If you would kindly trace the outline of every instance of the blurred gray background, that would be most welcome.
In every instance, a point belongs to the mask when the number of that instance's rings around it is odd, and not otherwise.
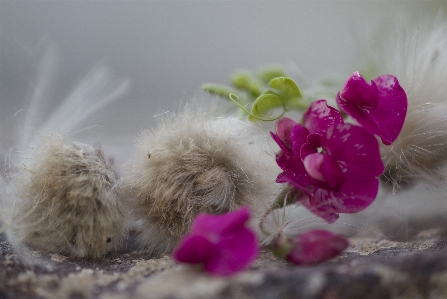
[[[422,13],[434,13],[442,8],[447,9],[447,1],[220,1],[10,1],[0,0],[0,116],[5,119],[26,106],[36,80],[37,68],[46,47],[51,43],[57,50],[57,73],[47,94],[53,104],[65,97],[94,65],[104,64],[109,66],[115,78],[130,79],[131,85],[123,98],[104,111],[103,117],[93,120],[103,125],[104,134],[118,138],[122,144],[128,144],[141,130],[155,125],[157,115],[164,112],[177,110],[180,102],[202,94],[200,87],[205,82],[227,83],[229,73],[239,68],[253,69],[268,63],[293,64],[310,80],[332,72],[349,74],[355,70],[355,33],[362,32],[362,26],[372,26],[385,20],[391,22],[401,13],[417,14]]]

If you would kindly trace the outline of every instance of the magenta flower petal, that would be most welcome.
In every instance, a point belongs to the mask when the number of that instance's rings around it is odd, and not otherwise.
[[[303,117],[303,125],[308,129],[310,133],[318,133],[322,134],[330,127],[336,124],[340,123],[344,123],[343,118],[338,110],[332,107],[328,106],[326,100],[319,100],[312,103],[307,111]]]
[[[311,133],[313,134],[309,134],[306,139],[309,144],[315,147],[321,147],[321,143],[322,135],[318,133]]]
[[[285,117],[283,117],[276,122],[276,133],[278,137],[281,141],[287,148],[291,148],[290,133],[293,128],[293,127],[297,125],[297,122],[289,118]]]
[[[191,228],[191,234],[204,235],[202,236],[208,237],[211,242],[216,234],[229,233],[239,230],[248,220],[250,216],[249,209],[248,207],[241,207],[239,209],[229,213],[219,215],[203,214],[199,214],[194,221]]]
[[[301,146],[306,143],[307,143],[307,138],[309,135],[309,131],[304,127],[298,124],[292,130],[290,134],[290,139],[292,143],[292,151],[293,155],[298,157],[300,156]]]
[[[192,263],[196,264],[200,263],[204,265],[204,269],[210,273],[216,275],[231,275],[245,268],[257,257],[258,251],[258,244],[255,233],[246,225],[249,218],[249,209],[245,206],[236,211],[221,215],[213,215],[201,214],[197,216],[193,223],[190,234],[184,237],[174,254],[174,258],[180,262]]]
[[[287,257],[287,260],[297,265],[309,265],[316,264],[335,257],[339,255],[342,251],[346,249],[349,243],[345,238],[327,231],[321,230],[313,230],[297,236],[293,243],[295,245]]]
[[[338,161],[342,168],[343,173],[348,174],[352,172],[361,177],[365,176],[376,177],[382,174],[384,170],[384,166],[381,159],[379,145],[376,138],[367,132],[364,128],[350,124],[339,124],[330,130],[322,141],[322,146],[330,157],[335,160]]]
[[[379,136],[384,144],[389,145],[397,138],[403,126],[405,119],[408,105],[406,93],[400,85],[396,77],[389,75],[383,75],[376,78],[369,86],[360,74],[356,71],[347,81],[342,91],[337,96],[336,101],[340,108],[354,119],[368,131]],[[374,85],[377,89],[377,102],[375,106],[374,105],[375,90]],[[365,106],[364,103],[370,103],[371,107]]]
[[[290,184],[299,189],[307,190],[307,186],[311,185],[310,177],[305,170],[304,165],[299,156],[290,156],[284,153],[285,152],[281,152],[276,155],[276,161],[278,165],[283,171],[283,173],[279,174],[276,180],[277,183],[282,183],[286,182]]]
[[[204,265],[205,269],[206,270],[211,273],[224,276],[233,274],[246,268],[248,264],[255,260],[258,254],[258,243],[255,235],[251,230],[244,228],[246,229],[240,229],[234,232],[230,237],[224,238],[220,241],[219,246],[220,247],[218,251],[214,251],[214,253]]]
[[[304,159],[309,155],[313,154],[318,153],[318,151],[316,147],[308,143],[306,143],[302,145],[300,149],[300,156],[302,161],[304,162]]]
[[[322,196],[334,196],[338,197],[338,200],[332,203],[335,208],[335,212],[340,213],[357,213],[368,207],[375,199],[377,195],[379,187],[379,181],[377,178],[368,176],[356,176],[354,172],[345,173],[345,182],[341,186],[339,192],[334,192],[329,195],[325,194]]]
[[[336,222],[339,218],[340,208],[335,208],[333,205],[333,201],[327,196],[320,196],[319,193],[329,192],[325,189],[318,188],[313,194],[309,194],[307,198],[306,197],[302,197],[299,202],[310,211],[310,212],[326,221],[327,223],[331,224]],[[314,195],[317,194],[317,196]]]
[[[195,264],[200,263],[207,259],[212,254],[215,249],[213,244],[204,237],[199,235],[195,236],[190,236],[183,239],[180,244],[179,248],[175,251],[174,256],[176,260],[181,262]]]
[[[325,159],[325,155],[319,153],[316,153],[308,155],[304,158],[303,162],[305,169],[310,176],[315,179],[324,182],[326,182],[325,178],[322,172],[322,169],[323,163]]]
[[[334,189],[338,188],[345,180],[345,176],[342,171],[339,164],[334,159],[327,155],[324,155],[324,161],[321,168],[321,171],[326,183],[329,185],[329,188]]]
[[[356,105],[366,108],[374,109],[377,107],[378,97],[378,92],[376,84],[372,81],[370,86],[358,72],[354,72],[351,76],[347,81],[343,89],[340,93],[341,97],[345,100]]]
[[[315,153],[306,156],[303,161],[305,169],[310,176],[315,179],[324,182],[328,184],[329,188],[334,189],[340,186],[344,181],[345,177],[338,163],[331,158],[330,156],[319,153]],[[301,148],[303,149],[305,145]]]
[[[289,153],[291,155],[292,155],[291,148],[287,148],[278,136],[272,132],[270,132],[270,134],[271,136],[278,145],[282,151]]]

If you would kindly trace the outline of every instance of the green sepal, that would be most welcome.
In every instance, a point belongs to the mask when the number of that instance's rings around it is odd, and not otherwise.
[[[275,199],[275,200],[272,205],[272,209],[284,208],[285,206],[293,204],[296,204],[298,200],[302,195],[302,191],[297,189],[293,188],[287,184],[284,184],[279,194]]]
[[[294,246],[292,243],[291,239],[288,238],[280,235],[275,239],[267,246],[275,256],[284,260],[287,260],[287,258],[294,248]]]

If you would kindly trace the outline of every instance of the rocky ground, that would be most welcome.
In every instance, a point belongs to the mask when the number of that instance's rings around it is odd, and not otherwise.
[[[32,252],[34,263],[27,265],[20,261],[3,236],[0,240],[0,298],[67,298],[71,299],[88,298],[116,299],[121,298],[189,298],[193,299],[206,298],[323,298],[327,299],[346,298],[447,298],[447,221],[440,217],[421,222],[409,223],[404,238],[397,233],[390,238],[379,237],[353,231],[350,238],[351,246],[338,258],[320,265],[311,267],[295,267],[278,260],[269,253],[262,253],[255,264],[241,274],[228,278],[209,277],[198,268],[177,264],[168,256],[156,259],[151,259],[131,250],[111,254],[99,261],[73,260],[57,254],[46,255],[36,251]]]

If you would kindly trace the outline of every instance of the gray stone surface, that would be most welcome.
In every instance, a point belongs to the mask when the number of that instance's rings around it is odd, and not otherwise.
[[[354,232],[350,238],[351,246],[338,258],[317,266],[309,267],[295,267],[278,260],[268,253],[262,253],[254,265],[244,272],[229,278],[211,277],[201,272],[199,268],[176,264],[169,256],[156,259],[151,259],[131,250],[110,254],[98,261],[72,260],[57,254],[48,255],[32,252],[39,264],[24,266],[3,236],[0,243],[0,298],[67,298],[71,299],[86,298],[116,299],[121,298],[218,298],[322,298],[326,299],[347,298],[447,298],[447,228],[446,223],[434,218],[428,223],[410,223],[404,240],[396,236],[391,240],[381,237],[364,235]]]

